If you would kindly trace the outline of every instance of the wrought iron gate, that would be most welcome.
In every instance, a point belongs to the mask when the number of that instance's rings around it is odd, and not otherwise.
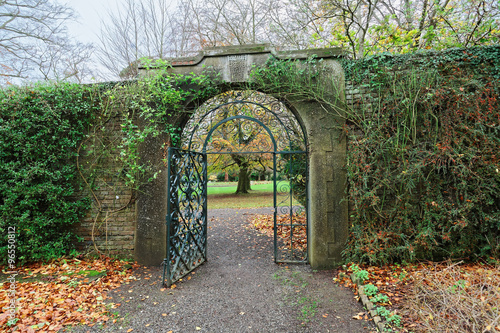
[[[307,211],[307,154],[302,151],[282,151],[276,153],[276,162],[274,168],[274,229],[274,254],[275,262],[290,263],[303,263],[307,262],[307,244],[308,234]]]
[[[163,265],[163,284],[169,286],[196,268],[207,260],[207,158],[206,154],[183,150],[175,148],[168,148],[168,191],[166,235],[167,252]]]
[[[257,154],[264,157],[272,166],[274,218],[274,257],[276,262],[307,263],[307,252],[308,227],[307,218],[307,188],[308,160],[305,136],[298,122],[282,103],[271,97],[255,91],[231,91],[209,101],[201,109],[207,112],[198,112],[193,115],[184,130],[181,140],[182,149],[169,148],[168,164],[167,253],[164,263],[163,282],[169,286],[207,260],[206,254],[207,232],[207,155],[229,155],[233,158]]]

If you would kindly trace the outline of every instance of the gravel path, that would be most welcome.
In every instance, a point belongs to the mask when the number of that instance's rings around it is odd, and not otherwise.
[[[353,298],[352,292],[332,283],[333,271],[313,272],[308,265],[278,265],[273,262],[273,240],[248,227],[248,218],[253,214],[269,213],[267,208],[234,210],[222,209],[209,211],[208,250],[208,261],[172,289],[161,288],[161,271],[159,267],[141,269],[138,273],[138,280],[129,283],[110,293],[114,302],[122,304],[115,311],[119,316],[117,321],[104,327],[74,327],[71,332],[128,332],[131,328],[135,332],[284,332],[375,332],[372,322],[351,319],[364,308]]]

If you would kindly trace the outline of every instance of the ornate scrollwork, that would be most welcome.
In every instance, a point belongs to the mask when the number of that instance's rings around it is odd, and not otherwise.
[[[167,224],[167,257],[165,261],[164,283],[169,285],[194,269],[206,260],[207,223],[206,216],[206,155],[170,148],[169,153],[170,157],[168,183],[169,195],[168,201]]]
[[[255,91],[230,91],[219,95],[209,100],[196,111],[186,125],[181,138],[181,146],[186,150],[199,151],[205,147],[206,152],[213,153],[229,152],[222,150],[212,151],[210,144],[213,136],[241,135],[240,129],[249,136],[251,131],[261,127],[261,132],[265,128],[276,141],[276,152],[289,151],[293,146],[295,150],[306,152],[305,137],[301,128],[295,117],[282,102],[271,96]],[[249,145],[243,145],[240,149],[252,149],[248,151],[239,150],[239,152],[252,152],[263,151]],[[229,118],[234,118],[232,125],[227,123]],[[229,148],[225,144],[224,149]],[[222,127],[216,129],[216,126]]]
[[[299,262],[307,260],[307,242],[304,244],[304,238],[307,239],[307,197],[306,193],[307,183],[307,161],[305,153],[295,152],[286,152],[278,155],[276,166],[276,172],[279,178],[276,182],[276,186],[277,216],[275,225],[276,231],[276,235],[281,235],[276,240],[276,260],[286,262]]]

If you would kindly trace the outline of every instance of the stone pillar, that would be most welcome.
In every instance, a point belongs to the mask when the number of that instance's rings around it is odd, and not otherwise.
[[[346,174],[344,168],[346,157],[345,151],[346,147],[346,139],[339,139],[339,133],[331,128],[323,133],[317,132],[322,138],[321,143],[315,142],[310,155],[310,198],[309,253],[311,266],[315,269],[326,269],[338,266],[342,261],[341,251],[343,250],[347,237],[347,230],[348,212],[347,201],[342,201],[345,197]]]
[[[341,253],[344,248],[348,234],[348,205],[345,194],[346,178],[345,166],[346,160],[346,138],[342,134],[342,126],[344,119],[338,115],[337,111],[331,110],[314,101],[304,101],[296,102],[290,101],[303,121],[307,133],[309,148],[309,217],[309,233],[308,252],[310,264],[313,269],[329,269],[338,266],[342,261]],[[331,85],[332,95],[332,102],[340,95],[343,99],[344,78],[342,69],[336,60],[325,60],[332,70],[331,74],[334,79],[324,83]]]
[[[325,115],[325,112],[319,103],[313,102],[293,103],[301,115],[306,114],[303,119],[307,131],[309,143],[309,204],[308,208],[309,232],[308,252],[310,264],[313,269],[329,269],[338,266],[342,260],[341,254],[347,238],[348,217],[347,202],[345,198],[346,175],[345,171],[346,153],[346,139],[341,137],[341,131],[338,127],[342,123],[329,115]]]
[[[162,171],[157,178],[141,187],[139,193],[137,203],[137,221],[135,241],[135,259],[139,264],[149,266],[159,266],[162,262],[166,254],[166,225],[167,203],[167,173],[162,160],[163,156],[161,148],[167,137],[160,136],[155,138],[149,138],[139,147],[140,157],[143,163],[155,165],[159,167]]]

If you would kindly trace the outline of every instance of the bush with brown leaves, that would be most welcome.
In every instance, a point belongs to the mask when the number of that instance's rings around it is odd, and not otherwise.
[[[487,266],[451,264],[442,265],[438,264],[432,265],[413,274],[414,283],[413,294],[407,298],[407,314],[417,326],[412,328],[412,332],[495,332],[500,331],[500,266]]]

